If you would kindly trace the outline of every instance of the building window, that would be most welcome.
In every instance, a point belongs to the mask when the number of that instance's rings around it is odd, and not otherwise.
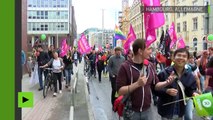
[[[57,20],[58,19],[60,19],[60,14],[61,12],[60,11],[56,11]]]
[[[207,49],[208,43],[207,45],[206,39],[207,38],[203,37],[203,50],[207,50]]]
[[[44,11],[41,11],[41,19],[44,19]]]
[[[33,19],[37,19],[37,18],[36,15],[37,17],[37,12],[36,11],[32,11],[32,17]]]
[[[35,0],[33,0],[33,7],[37,7],[37,1]]]
[[[52,9],[53,5],[53,1],[51,0],[49,0],[49,7],[51,7]]]
[[[65,3],[66,4],[64,0],[61,0],[61,6],[62,8],[65,7]]]
[[[203,21],[203,25],[201,29],[203,30],[204,26],[206,29],[206,24],[204,24],[208,22],[205,22],[205,18],[203,14],[202,16]]]
[[[196,50],[197,48],[197,38],[194,38],[193,41],[193,46]]]
[[[40,0],[37,0],[37,7],[41,7]]]
[[[48,7],[48,3],[49,5],[48,0],[44,0],[44,6],[47,7]],[[50,0],[50,1],[51,1],[52,0]]]
[[[197,0],[193,0],[195,1],[192,1],[193,6],[198,6],[198,4]]]
[[[58,22],[56,26],[57,26],[57,31],[60,31],[61,29],[60,30],[61,24]]]
[[[180,23],[177,23],[177,32],[180,32]]]
[[[40,13],[42,12],[38,11],[37,12],[37,19],[40,19]]]
[[[45,19],[48,19],[48,11],[45,11]]]
[[[193,18],[193,30],[197,30],[198,28],[198,22],[197,17],[195,18]]]
[[[57,0],[57,6],[59,9],[60,5],[60,0]]]
[[[180,3],[180,0],[177,0],[177,4]]]
[[[53,31],[54,31],[58,30],[56,29],[57,27],[57,23],[53,23]]]
[[[44,7],[44,0],[41,0],[41,7]]]
[[[44,24],[42,22],[40,27],[41,29],[41,31],[44,31]]]
[[[32,17],[33,15],[31,11],[28,11],[27,15],[28,13],[28,19],[32,19]]]
[[[30,31],[31,31],[31,23],[27,23],[27,30]]]
[[[169,28],[169,25],[166,25],[166,30],[170,29]]]
[[[68,19],[68,12],[66,10],[64,14],[65,15],[65,19]]]
[[[53,29],[53,23],[49,23],[49,30],[52,31]]]
[[[187,31],[187,22],[185,20],[183,23],[183,31]]]
[[[28,0],[28,7],[32,7],[33,3],[33,0]]]
[[[45,26],[45,31],[48,31],[48,23],[46,23]]]
[[[53,7],[56,8],[57,4],[56,0],[53,0]]]
[[[168,20],[168,14],[164,14],[166,15],[166,20]]]
[[[180,13],[177,13],[177,18],[181,17],[180,16]]]
[[[32,23],[32,31],[36,31],[36,23]]]

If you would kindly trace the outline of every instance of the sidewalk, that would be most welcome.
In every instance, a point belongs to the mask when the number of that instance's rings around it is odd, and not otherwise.
[[[52,97],[53,93],[54,92],[50,91],[45,99],[43,97],[43,91],[38,91],[39,86],[38,84],[34,85],[31,85],[29,81],[30,81],[30,79],[27,74],[23,76],[22,85],[22,92],[33,92],[34,94],[34,107],[32,108],[23,108],[22,111],[22,119],[25,120],[70,120],[70,106],[72,106],[72,93],[65,88],[65,81],[62,82],[62,94],[57,94],[57,97]],[[90,103],[88,91],[86,84],[85,78],[83,72],[83,62],[80,64],[78,64],[78,76],[77,89],[77,93],[73,93],[74,95],[74,120],[94,120],[92,109]],[[73,85],[75,73],[77,69],[74,65],[74,75],[72,75],[72,85]]]
[[[84,74],[83,73],[83,60],[81,64],[78,64],[78,69],[79,67],[78,74],[77,91],[74,96],[75,96],[74,101],[74,120],[94,120],[93,112],[90,104],[90,101],[87,87]]]
[[[32,85],[29,83],[30,79],[28,76],[29,75],[24,75],[22,81],[22,92],[33,92],[34,96],[34,107],[32,108],[23,108],[22,111],[22,120],[69,120],[69,115],[71,103],[71,92],[67,91],[69,90],[65,88],[65,81],[62,82],[62,94],[57,94],[57,97],[53,97],[53,91],[49,91],[46,98],[44,100],[43,95],[43,91],[38,91],[39,86],[38,84],[34,85]]]

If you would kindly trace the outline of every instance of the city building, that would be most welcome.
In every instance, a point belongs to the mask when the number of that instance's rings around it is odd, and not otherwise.
[[[211,44],[207,45],[205,38],[205,34],[206,36],[205,29],[208,27],[204,27],[207,25],[205,14],[206,13],[165,13],[165,18],[166,20],[165,25],[164,25],[159,29],[157,31],[158,40],[159,40],[161,35],[161,31],[164,30],[164,31],[170,27],[172,22],[176,23],[175,24],[175,29],[177,33],[177,37],[182,37],[184,40],[187,46],[189,46],[191,51],[197,50],[198,51],[205,49],[207,49],[207,47]],[[203,6],[206,4],[205,1],[199,0],[191,0],[193,1],[185,0],[161,0],[162,7],[163,6],[186,6],[184,5],[191,6]]]
[[[89,28],[85,30],[84,33],[86,36],[90,46],[94,46],[95,45],[97,47],[102,46],[106,46],[104,45],[108,44],[112,45],[113,43],[114,30],[112,30],[104,29],[104,30],[96,28]]]
[[[29,50],[31,49],[36,40],[40,38],[41,34],[45,34],[47,36],[46,40],[42,41],[38,41],[46,47],[50,46],[48,45],[53,45],[57,48],[59,48],[62,39],[67,38],[67,43],[72,45],[74,40],[77,36],[76,31],[77,33],[77,28],[75,19],[74,8],[72,5],[72,0],[27,0],[27,22],[28,46]]]
[[[141,0],[134,0],[132,6],[131,4],[130,13],[130,23],[131,23],[137,38],[144,38],[145,34],[144,26],[143,21],[143,13],[141,13],[141,9],[142,3],[141,5]]]
[[[120,29],[123,33],[126,37],[127,36],[129,31],[130,21],[130,13],[129,0],[122,0],[122,10],[119,15],[119,25]]]
[[[21,38],[22,36],[21,40],[22,50],[26,53],[26,57],[28,57],[29,56],[28,51],[28,47],[26,43],[27,43],[27,23],[26,25],[27,21],[27,1],[25,0],[20,1],[22,2],[21,5],[22,3],[22,8],[21,12],[22,10],[21,18],[22,22],[21,20],[22,25],[21,30],[22,35]],[[23,74],[25,74],[27,72],[26,65],[23,69]]]

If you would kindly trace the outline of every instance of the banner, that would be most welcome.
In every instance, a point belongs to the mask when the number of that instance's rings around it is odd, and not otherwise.
[[[131,45],[131,43],[136,39],[136,36],[134,30],[131,24],[130,24],[130,29],[128,34],[128,36],[126,41],[123,46],[125,51],[125,52],[128,52],[128,50],[130,49],[130,45]],[[126,54],[126,53],[125,54]]]
[[[60,57],[64,57],[67,53],[70,48],[71,47],[67,44],[67,40],[65,39],[62,40],[60,51],[61,49],[60,53]]]
[[[156,40],[156,36],[155,29],[161,27],[163,24],[164,26],[165,20],[164,13],[157,13],[145,12],[144,15],[144,21],[145,31],[146,47],[148,47]],[[147,6],[161,6],[160,4],[160,0],[142,0],[140,1],[144,4],[145,10]]]
[[[185,43],[182,37],[181,37],[178,39],[177,48],[185,48]]]
[[[172,40],[170,45],[170,49],[175,45],[177,41],[177,37],[175,29],[175,25],[173,21],[172,23],[169,30],[168,31],[169,34],[171,39]]]
[[[207,94],[203,94],[198,96],[193,97],[193,99],[195,106],[196,112],[198,116],[213,116],[213,100],[212,93],[205,93]]]
[[[86,37],[83,33],[81,36],[81,37],[78,42],[78,50],[81,54],[88,53],[91,51],[91,48],[87,41]]]

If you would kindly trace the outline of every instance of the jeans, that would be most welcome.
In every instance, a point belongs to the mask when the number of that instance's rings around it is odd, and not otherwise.
[[[44,76],[46,80],[47,72],[48,71],[46,71],[42,68],[38,68],[38,70],[39,82],[40,88],[43,88],[43,83],[42,74],[44,71]],[[38,67],[40,67],[39,65]]]
[[[184,120],[193,120],[193,111],[194,107],[193,104],[193,100],[191,99],[190,98],[187,102],[185,109],[185,111]]]
[[[130,118],[126,118],[124,115],[123,118],[125,120],[154,120],[153,116],[152,118],[153,115],[151,109],[152,108],[147,109],[146,111],[140,112],[134,112]]]
[[[201,91],[203,92],[204,91],[205,81],[205,76],[201,75],[200,78]]]
[[[71,73],[72,69],[65,69],[65,74],[66,80],[66,84],[70,85],[71,77]]]

